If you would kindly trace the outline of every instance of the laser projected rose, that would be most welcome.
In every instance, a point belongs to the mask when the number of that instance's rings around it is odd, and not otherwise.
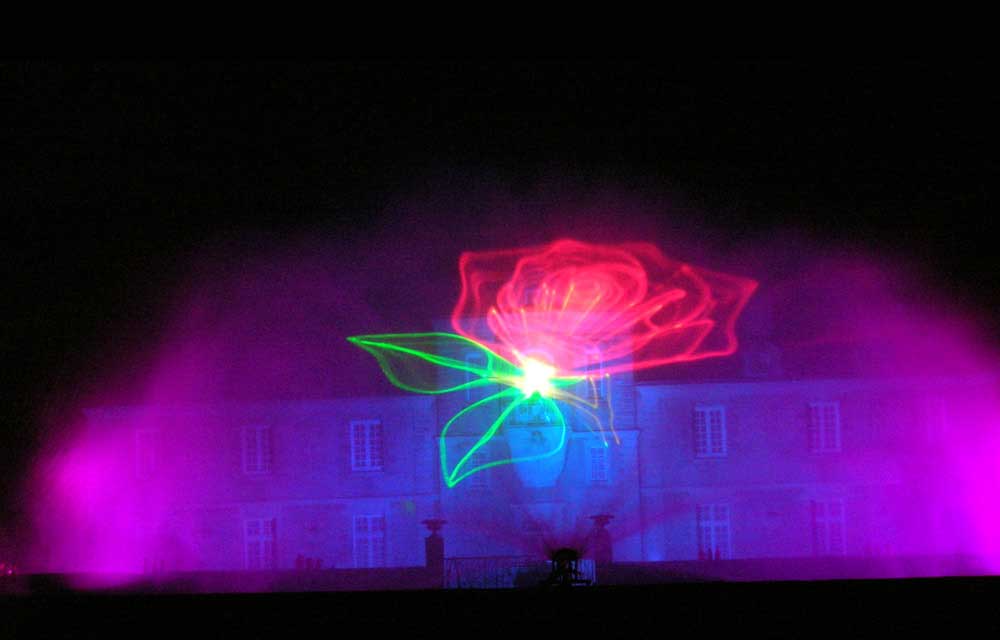
[[[566,443],[566,412],[577,414],[608,444],[601,413],[606,413],[610,433],[616,442],[610,393],[597,393],[599,384],[609,391],[608,378],[619,373],[731,354],[736,350],[735,320],[757,285],[753,280],[706,270],[666,258],[652,243],[599,245],[564,239],[542,247],[465,253],[460,258],[462,291],[451,320],[455,332],[353,336],[349,340],[374,355],[391,383],[415,393],[441,394],[465,391],[470,402],[446,422],[439,437],[442,472],[449,488],[477,472],[494,466],[536,460],[556,454]],[[545,450],[483,462],[478,455],[504,424],[528,409],[559,428],[560,437]],[[461,424],[462,432],[479,434],[474,443],[452,466],[447,457],[446,436]],[[472,391],[499,389],[471,402]]]

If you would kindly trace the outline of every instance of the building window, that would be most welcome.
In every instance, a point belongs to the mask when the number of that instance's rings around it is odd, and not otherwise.
[[[609,448],[601,444],[589,446],[587,450],[588,454],[588,461],[587,465],[588,477],[588,484],[593,485],[606,485],[610,484],[610,471]]]
[[[246,474],[265,474],[271,472],[271,430],[269,426],[259,425],[243,427],[243,469]]]
[[[352,471],[378,471],[383,469],[384,463],[383,433],[381,420],[357,420],[351,422],[351,451]]]
[[[385,533],[386,527],[384,515],[355,515],[353,522],[353,547],[355,567],[359,568],[380,567],[385,566],[386,554],[386,546]]]
[[[159,446],[159,431],[154,429],[140,429],[136,431],[135,450],[135,464],[136,476],[139,478],[148,478],[154,475],[156,471],[158,463]]]
[[[730,513],[729,505],[721,504],[707,504],[697,506],[698,560],[718,560],[731,558]]]
[[[585,391],[584,397],[593,402],[598,402],[607,398],[608,392],[608,378],[605,374],[605,370],[603,364],[603,356],[600,349],[592,346],[585,349],[585,361],[584,365],[588,378],[586,382],[587,388]]]
[[[468,367],[481,370],[485,370],[487,367],[486,355],[480,352],[474,352],[465,354],[465,363]],[[466,402],[475,402],[489,395],[486,384],[480,386],[470,386],[465,388]],[[470,371],[465,371],[465,383],[470,383],[482,377]]]
[[[277,522],[273,519],[252,519],[245,521],[245,551],[246,569],[253,570],[275,569],[276,563],[275,532]]]
[[[700,406],[695,408],[694,417],[694,432],[695,452],[698,457],[725,457],[727,453],[727,441],[725,411],[723,406]]]
[[[469,488],[482,488],[488,486],[488,477],[485,469],[473,473],[467,478],[466,483]],[[475,469],[484,465],[488,464],[488,459],[486,454],[482,449],[478,449],[471,457],[466,468],[469,470]]]
[[[534,397],[519,403],[511,414],[511,423],[521,425],[543,425],[553,422],[552,416],[549,413],[546,403],[538,397]]]
[[[826,501],[811,501],[814,548],[816,555],[845,555],[844,518],[844,507],[843,500],[837,499]]]
[[[841,448],[841,436],[839,410],[839,402],[817,402],[809,405],[809,437],[811,450],[818,453],[839,452]]]

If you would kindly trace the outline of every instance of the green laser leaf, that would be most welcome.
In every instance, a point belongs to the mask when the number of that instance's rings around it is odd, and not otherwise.
[[[510,388],[471,404],[460,411],[445,424],[439,440],[439,448],[442,470],[446,485],[451,488],[472,475],[500,465],[531,462],[555,455],[565,446],[567,431],[565,419],[557,403],[550,399],[537,396],[525,398],[518,389]],[[547,417],[547,422],[558,429],[558,437],[554,444],[542,450],[522,455],[511,454],[510,443],[490,443],[501,428],[524,428],[516,426],[518,415],[523,413],[522,409],[536,407]],[[456,460],[453,467],[450,460]]]
[[[520,370],[509,362],[473,340],[451,333],[433,332],[428,333],[363,335],[350,337],[349,341],[373,355],[389,380],[398,387],[411,392],[427,394],[439,394],[500,383],[510,386],[520,375]]]

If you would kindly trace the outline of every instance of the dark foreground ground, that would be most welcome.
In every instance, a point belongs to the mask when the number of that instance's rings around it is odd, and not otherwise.
[[[62,591],[0,595],[0,638],[57,637],[107,637],[124,633],[131,637],[188,637],[192,635],[241,638],[435,637],[448,638],[503,637],[609,637],[676,638],[693,634],[708,638],[725,631],[724,637],[776,636],[810,638],[832,633],[841,637],[912,637],[950,633],[992,638],[1000,628],[1000,577],[749,583],[709,582],[635,586],[605,586],[543,591],[538,589],[488,590],[440,590],[215,594],[139,593],[124,591],[97,593]]]

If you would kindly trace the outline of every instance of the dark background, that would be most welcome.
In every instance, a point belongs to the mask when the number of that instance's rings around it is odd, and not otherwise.
[[[920,264],[960,305],[979,312],[995,334],[998,324],[991,311],[1000,299],[995,266],[998,92],[989,65],[908,63],[835,66],[779,62],[668,64],[592,61],[403,63],[382,61],[321,63],[0,63],[0,266],[4,312],[0,317],[0,452],[0,530],[12,530],[26,511],[17,488],[50,425],[66,420],[110,366],[126,362],[137,378],[149,363],[135,355],[162,333],[177,284],[195,257],[214,247],[246,256],[256,244],[318,230],[345,246],[378,236],[404,220],[394,204],[426,189],[490,183],[530,200],[538,183],[559,175],[563,189],[584,191],[610,184],[623,191],[664,191],[707,216],[705,224],[756,237],[793,228],[820,242],[861,244]],[[511,244],[471,231],[485,211],[447,207],[423,221],[422,241],[461,225],[460,240],[476,248]],[[455,257],[450,247],[442,258],[452,279]],[[524,213],[511,226],[531,224]]]

